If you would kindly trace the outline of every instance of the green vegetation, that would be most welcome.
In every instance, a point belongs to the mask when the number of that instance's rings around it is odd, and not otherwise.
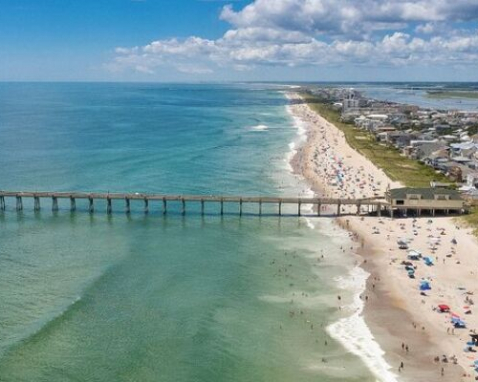
[[[474,135],[478,133],[478,125],[474,125],[469,127],[468,126],[467,131],[470,136]]]
[[[383,170],[392,180],[400,182],[409,187],[429,187],[430,181],[435,180],[441,182],[449,182],[451,181],[442,174],[436,173],[434,169],[409,158],[402,156],[398,150],[393,147],[379,143],[372,134],[357,128],[351,124],[340,121],[340,113],[327,104],[308,93],[303,94],[310,107],[330,122],[343,131],[348,144],[357,151],[366,157]]]
[[[474,91],[458,91],[451,90],[447,91],[439,91],[427,92],[427,97],[430,98],[438,99],[455,98],[461,98],[478,99],[478,92]]]
[[[473,232],[474,236],[478,237],[478,207],[474,206],[475,207],[471,207],[468,214],[459,217],[455,220],[459,223],[463,223],[467,227],[473,228]]]

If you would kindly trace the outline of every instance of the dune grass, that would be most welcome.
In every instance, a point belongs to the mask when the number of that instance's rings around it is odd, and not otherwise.
[[[457,91],[450,90],[448,91],[444,91],[428,93],[425,95],[429,98],[436,99],[460,98],[467,99],[478,99],[478,92],[476,91],[463,91],[455,90]]]

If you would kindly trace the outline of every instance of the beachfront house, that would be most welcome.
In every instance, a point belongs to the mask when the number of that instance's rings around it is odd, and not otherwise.
[[[436,211],[446,214],[452,213],[463,213],[465,210],[465,202],[458,191],[450,189],[436,188],[412,188],[406,187],[402,188],[391,189],[387,191],[386,196],[387,201],[390,205],[393,214],[393,210],[397,210],[404,214],[412,214],[420,216],[422,212],[434,216]]]

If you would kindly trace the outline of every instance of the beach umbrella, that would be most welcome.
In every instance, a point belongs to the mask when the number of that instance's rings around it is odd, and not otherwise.
[[[427,256],[428,257],[424,257],[424,261],[427,266],[429,266],[433,265],[433,260],[432,258]]]
[[[431,287],[428,281],[421,281],[420,283],[420,287],[419,287],[421,291],[427,290],[431,290]]]
[[[441,312],[448,312],[450,311],[450,307],[448,305],[444,304],[440,304],[439,306],[438,304],[438,308],[439,308]]]

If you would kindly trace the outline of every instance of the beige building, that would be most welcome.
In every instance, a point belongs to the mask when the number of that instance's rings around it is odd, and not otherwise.
[[[423,212],[428,213],[434,216],[436,211],[447,214],[451,212],[454,213],[464,213],[466,208],[465,201],[458,191],[441,188],[408,188],[407,187],[388,190],[386,196],[387,201],[390,205],[391,209],[391,213],[393,216],[393,210],[398,210],[403,212],[412,211],[419,215]]]

